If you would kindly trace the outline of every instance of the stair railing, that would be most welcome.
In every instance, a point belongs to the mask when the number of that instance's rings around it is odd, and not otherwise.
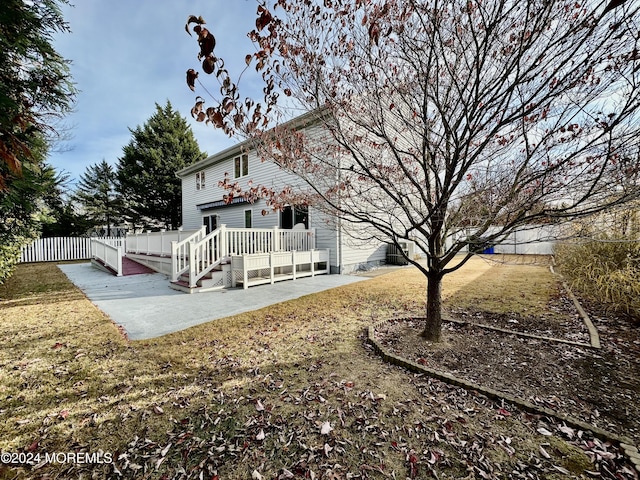
[[[206,227],[203,226],[201,229],[192,234],[180,241],[171,241],[171,281],[176,282],[182,274],[189,271],[190,265],[190,252],[190,246],[192,243],[201,241],[206,235]]]
[[[188,244],[189,252],[189,260],[188,264],[189,278],[189,287],[194,288],[197,286],[197,282],[221,263],[222,259],[227,255],[226,240],[226,226],[222,224],[219,228],[213,231],[198,241],[195,241]]]

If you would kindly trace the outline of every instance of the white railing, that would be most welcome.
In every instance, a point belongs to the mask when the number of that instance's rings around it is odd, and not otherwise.
[[[87,260],[91,258],[91,238],[87,237],[51,237],[49,238],[41,238],[34,241],[29,245],[22,248],[22,250],[20,262],[24,263],[56,261]],[[116,242],[123,239],[109,237],[101,239]]]
[[[127,235],[126,252],[138,254],[162,256],[168,256],[172,255],[172,242],[181,242],[186,241],[193,236],[204,232],[204,226],[198,230],[181,231],[183,230],[157,232],[149,232],[138,234]]]
[[[228,228],[222,224],[218,229],[201,238],[196,235],[182,242],[174,242],[171,249],[172,265],[172,281],[177,281],[180,276],[188,272],[189,276],[189,287],[197,286],[197,281],[221,263],[225,258],[235,255],[240,255],[289,251],[315,250],[315,229],[309,230],[282,230],[277,227],[264,229],[246,228]]]
[[[171,266],[171,279],[173,282],[177,281],[180,276],[190,270],[190,259],[194,258],[191,249],[191,245],[201,242],[206,234],[206,229],[204,226],[200,229],[195,231],[188,231],[189,235],[183,238],[172,240],[170,244]]]
[[[91,238],[90,241],[92,258],[98,260],[103,264],[114,270],[118,276],[122,276],[123,272],[122,263],[122,259],[124,251],[124,241],[121,239],[109,239]]]
[[[265,253],[285,251],[305,251],[315,249],[315,229],[305,230],[284,230],[277,227],[266,229],[242,228],[227,228],[223,225],[221,229],[226,237],[227,250],[224,255],[239,255],[259,253]]]
[[[329,249],[320,250],[298,251],[294,250],[290,251],[273,252],[262,254],[245,254],[231,257],[232,278],[231,285],[235,287],[238,281],[237,275],[241,275],[244,290],[250,286],[268,283],[272,284],[281,280],[295,280],[302,277],[329,273]]]

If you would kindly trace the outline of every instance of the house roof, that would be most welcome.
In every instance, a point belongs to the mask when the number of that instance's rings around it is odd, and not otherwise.
[[[204,159],[194,163],[176,172],[177,177],[182,178],[215,164],[254,149],[253,144],[256,140],[250,139],[227,148]],[[305,113],[286,122],[281,126],[287,126],[297,128],[301,128],[317,120],[324,109],[318,109],[313,111]]]

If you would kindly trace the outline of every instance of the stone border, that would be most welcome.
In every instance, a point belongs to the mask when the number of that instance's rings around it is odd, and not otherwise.
[[[469,391],[475,391],[495,400],[504,401],[514,405],[520,409],[533,414],[549,416],[574,428],[592,432],[597,437],[619,444],[622,450],[631,463],[635,466],[636,470],[640,473],[640,454],[634,444],[633,440],[625,436],[621,436],[600,428],[578,419],[545,407],[541,407],[506,393],[476,384],[459,378],[447,372],[435,370],[392,354],[379,344],[375,338],[375,329],[388,322],[409,320],[409,318],[394,318],[380,321],[367,328],[366,335],[367,341],[380,356],[387,362],[406,369],[412,372],[425,375],[465,389]],[[414,320],[421,317],[410,317]]]
[[[552,254],[551,259],[551,265],[549,265],[549,269],[552,274],[559,277],[561,279],[563,287],[572,301],[583,321],[587,327],[589,332],[591,345],[595,348],[601,348],[601,346],[598,332],[587,313],[582,307],[580,303],[571,290],[568,284],[564,279],[564,276],[555,271],[555,258]]]

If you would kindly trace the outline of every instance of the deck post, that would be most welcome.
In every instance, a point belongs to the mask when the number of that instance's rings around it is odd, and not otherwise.
[[[315,275],[315,267],[314,269],[315,263],[314,264],[315,249],[313,248],[311,249],[310,250],[310,257],[311,263],[310,261],[311,276],[314,277]]]
[[[274,259],[274,252],[270,252],[269,254],[270,272],[270,283],[273,284],[275,283],[275,278]]]
[[[271,250],[275,252],[281,251],[280,250],[280,242],[279,227],[274,225],[272,234],[273,236],[272,242],[272,246]]]
[[[226,224],[221,224],[219,228],[219,234],[218,236],[219,240],[218,242],[220,250],[219,254],[221,259],[228,256],[227,245],[227,239]]]
[[[295,282],[296,278],[296,250],[292,250],[292,271],[293,279]]]
[[[243,254],[243,289],[248,289],[248,274],[247,263],[248,257],[247,259],[247,254]]]
[[[176,283],[177,279],[178,265],[178,256],[177,241],[171,241],[171,281]]]
[[[197,285],[195,281],[193,281],[196,275],[196,267],[198,260],[196,254],[196,250],[194,242],[189,242],[189,287],[194,289]]]
[[[122,260],[123,254],[122,247],[117,247],[117,276],[122,276],[123,274],[123,258]]]

